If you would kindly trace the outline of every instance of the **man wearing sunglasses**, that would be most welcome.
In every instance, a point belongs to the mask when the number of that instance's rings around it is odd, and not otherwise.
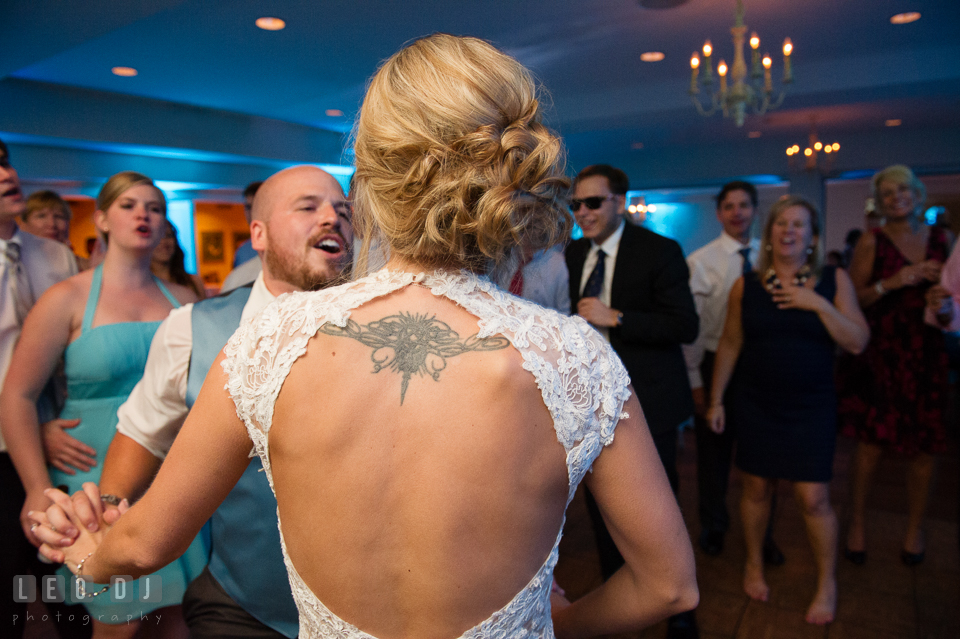
[[[624,214],[629,181],[623,171],[608,165],[593,165],[582,170],[575,179],[571,209],[583,233],[583,238],[572,242],[565,252],[569,272],[571,307],[602,333],[624,362],[645,415],[656,447],[675,493],[678,486],[676,465],[677,427],[693,414],[693,401],[681,345],[695,340],[698,333],[698,318],[688,283],[689,272],[682,250],[677,242],[627,222]],[[605,526],[596,503],[587,492],[587,503],[596,536],[604,579],[608,578],[625,563]],[[694,614],[690,612],[670,618],[667,637],[674,639],[698,636]]]

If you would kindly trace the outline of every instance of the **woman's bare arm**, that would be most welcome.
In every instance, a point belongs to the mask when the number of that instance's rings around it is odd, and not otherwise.
[[[60,543],[65,537],[40,528],[44,544],[41,550],[53,561],[68,561],[71,569],[90,552],[97,551],[84,565],[84,573],[90,575],[99,583],[107,583],[111,575],[120,574],[138,576],[153,572],[177,558],[185,551],[203,525],[235,485],[249,464],[249,453],[252,446],[242,423],[237,416],[234,403],[225,390],[226,377],[220,365],[223,358],[222,352],[208,374],[197,400],[151,486],[140,500],[110,528],[100,519],[101,530],[92,533],[84,527],[78,509],[100,508],[80,492],[63,509],[79,531],[79,537],[71,546],[63,547]],[[55,506],[47,511],[47,518],[60,517]]]
[[[20,520],[26,536],[35,546],[41,543],[30,531],[31,522],[25,517],[29,510],[44,510],[51,504],[42,491],[52,486],[43,449],[36,405],[43,389],[54,372],[70,338],[74,317],[73,300],[77,291],[76,280],[72,279],[50,288],[36,303],[26,318],[0,394],[0,410],[4,440],[27,494]]]
[[[869,327],[859,305],[855,289],[850,277],[841,269],[836,269],[836,292],[833,305],[827,304],[823,311],[819,313],[819,317],[835,342],[846,351],[857,354],[863,351],[869,341],[870,333]]]
[[[626,563],[623,567],[601,586],[567,607],[554,610],[553,617],[557,638],[585,637],[634,630],[652,624],[670,615],[694,608],[698,601],[693,552],[685,526],[635,394],[624,406],[629,416],[619,422],[614,442],[601,453],[585,481],[595,498],[610,532]]]

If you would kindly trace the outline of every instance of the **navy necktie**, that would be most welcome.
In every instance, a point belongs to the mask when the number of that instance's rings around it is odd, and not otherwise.
[[[582,298],[593,297],[599,297],[603,288],[605,273],[605,259],[606,255],[602,249],[597,252],[597,262],[588,279],[584,287],[582,294]]]
[[[750,247],[744,247],[738,251],[741,255],[743,259],[742,274],[745,275],[752,271],[752,265],[749,259]]]

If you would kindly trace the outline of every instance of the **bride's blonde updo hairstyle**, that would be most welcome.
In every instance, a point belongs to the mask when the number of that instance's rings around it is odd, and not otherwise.
[[[511,258],[522,241],[525,249],[535,250],[556,244],[568,238],[572,222],[566,203],[570,181],[565,178],[562,142],[542,124],[536,84],[522,64],[480,39],[437,34],[415,41],[387,60],[371,80],[355,131],[356,172],[354,176],[355,228],[362,241],[357,271],[365,273],[371,244],[385,242],[391,254],[431,267],[464,268],[478,271]]]

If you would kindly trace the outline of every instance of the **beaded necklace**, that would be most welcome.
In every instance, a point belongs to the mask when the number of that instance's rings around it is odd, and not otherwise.
[[[771,293],[783,287],[782,283],[772,266],[766,272],[763,280],[765,289]],[[792,281],[793,286],[803,286],[811,277],[813,273],[809,264],[804,264],[796,273]]]

